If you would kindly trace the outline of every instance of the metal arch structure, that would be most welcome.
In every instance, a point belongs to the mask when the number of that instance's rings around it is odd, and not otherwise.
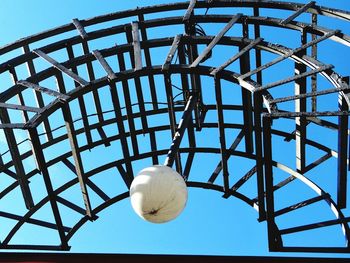
[[[256,0],[244,1],[233,0],[198,1],[139,8],[84,20],[73,19],[72,23],[18,41],[0,49],[0,55],[11,56],[7,61],[1,61],[0,72],[2,79],[10,77],[13,83],[2,84],[0,98],[0,124],[4,137],[0,158],[0,171],[5,183],[1,186],[0,201],[17,203],[0,211],[1,219],[13,222],[1,226],[1,249],[69,250],[69,241],[85,222],[97,219],[98,212],[129,196],[128,189],[134,176],[135,164],[141,160],[156,165],[170,150],[163,143],[166,136],[169,144],[179,136],[185,139],[178,140],[168,155],[178,172],[184,176],[188,186],[214,190],[222,193],[224,198],[237,197],[258,211],[258,220],[267,222],[270,251],[350,253],[349,202],[347,175],[349,167],[348,117],[349,113],[349,78],[336,73],[337,65],[326,64],[317,59],[322,53],[318,47],[335,42],[348,49],[350,45],[350,37],[340,30],[317,25],[319,17],[327,17],[349,23],[350,12],[317,6],[313,0],[306,4]],[[45,230],[57,231],[58,245],[38,244],[14,244],[12,240],[26,224]],[[302,239],[292,245],[286,236],[309,232],[339,235],[346,239],[342,244],[304,244]],[[264,34],[271,28],[277,28],[286,34],[293,34],[294,46],[271,43]],[[207,156],[215,156],[217,163],[203,178],[196,178],[194,163],[204,161]],[[122,182],[115,188],[121,191],[111,194],[104,183],[93,179],[106,172],[113,173]],[[99,149],[111,154],[112,159],[92,165],[85,161]],[[190,98],[194,98],[187,125],[181,126],[184,120],[179,118]],[[283,18],[259,16],[263,10],[279,10],[288,15]],[[269,70],[276,67],[288,75],[272,81]],[[317,174],[325,165],[332,168],[325,184]],[[40,210],[49,208],[53,218],[40,218]],[[78,218],[75,222],[69,222],[63,210],[68,210]],[[159,37],[153,32],[160,27],[172,35]],[[322,210],[322,216],[315,221],[310,215],[314,209]],[[208,145],[202,136],[213,136],[217,138],[214,145]],[[316,136],[330,135],[331,145]],[[246,160],[245,168],[238,167],[236,160]],[[323,98],[328,100],[326,107],[316,103]],[[65,193],[75,191],[77,198],[72,199]],[[68,176],[57,179],[57,169]],[[99,203],[90,201],[92,195],[99,197]],[[211,35],[212,24],[217,24],[216,33]],[[296,224],[287,226],[281,217]],[[219,49],[232,51],[227,57]],[[310,21],[297,21],[302,16]],[[108,46],[95,48],[103,42]],[[281,147],[291,148],[281,153]],[[281,198],[280,193],[288,194],[286,198]],[[23,52],[19,55],[12,55],[19,50]],[[18,195],[13,201],[13,192]]]

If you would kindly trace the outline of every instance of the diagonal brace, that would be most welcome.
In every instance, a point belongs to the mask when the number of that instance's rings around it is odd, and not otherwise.
[[[171,167],[173,165],[175,158],[177,151],[178,153],[179,146],[183,137],[185,131],[191,118],[192,112],[195,105],[196,100],[196,96],[192,95],[191,95],[188,100],[185,107],[183,114],[183,115],[175,132],[173,140],[167,155],[164,165]]]

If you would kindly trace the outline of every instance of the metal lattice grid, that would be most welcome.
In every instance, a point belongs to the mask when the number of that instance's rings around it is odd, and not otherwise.
[[[347,208],[348,134],[349,78],[341,76],[335,72],[333,62],[323,63],[319,58],[324,56],[325,47],[336,43],[349,54],[350,37],[340,30],[317,25],[320,18],[329,17],[349,23],[350,13],[318,6],[312,1],[306,4],[266,1],[191,1],[187,3],[177,3],[143,8],[82,20],[73,19],[72,23],[19,41],[0,49],[0,54],[11,57],[0,65],[0,75],[3,80],[11,78],[13,82],[2,89],[0,106],[1,128],[7,144],[2,146],[0,158],[2,183],[0,195],[0,202],[14,204],[0,212],[1,219],[9,219],[16,224],[5,224],[1,229],[1,249],[14,249],[69,250],[68,242],[85,222],[97,219],[97,213],[130,195],[128,191],[136,169],[145,164],[157,164],[169,153],[169,146],[177,131],[182,136],[168,156],[189,186],[220,191],[224,198],[237,197],[258,211],[259,221],[267,221],[270,251],[329,252],[349,252],[349,212]],[[27,224],[57,231],[58,245],[38,244],[12,244],[13,237]],[[295,244],[290,244],[288,236],[309,233],[321,235],[325,233],[344,236],[346,241],[339,244],[303,244],[302,238]],[[108,187],[109,181],[95,179],[107,172],[119,175],[119,183],[111,193]],[[209,173],[198,177],[194,167],[206,164],[208,157],[215,162]],[[283,18],[259,16],[267,10],[277,10],[287,15]],[[332,167],[333,176],[325,178],[316,176],[325,167]],[[271,43],[271,29],[282,32],[279,43]],[[43,209],[52,211],[52,220],[38,216]],[[180,126],[186,105],[190,112],[184,117],[189,120],[188,125]],[[102,153],[104,158],[98,163],[89,163],[90,158]],[[73,212],[77,220],[70,223],[63,210]],[[325,211],[323,218],[312,218],[314,209]],[[54,174],[58,170],[64,175],[58,179]],[[21,55],[10,56],[17,50],[23,50]],[[92,201],[91,195],[98,196],[100,202]],[[237,167],[237,160],[242,160],[245,166]]]

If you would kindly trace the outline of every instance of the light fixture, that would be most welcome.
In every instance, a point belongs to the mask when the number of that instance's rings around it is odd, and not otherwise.
[[[132,206],[135,212],[142,218],[147,221],[154,223],[163,223],[174,219],[180,214],[186,205],[188,193],[186,184],[181,175],[171,168],[165,165],[153,165],[155,166],[148,167],[140,171],[133,181],[130,188],[130,197]]]

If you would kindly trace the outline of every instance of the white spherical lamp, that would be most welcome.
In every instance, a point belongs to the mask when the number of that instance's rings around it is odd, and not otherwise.
[[[154,165],[140,171],[133,181],[130,188],[130,197],[132,206],[135,212],[142,218],[147,221],[154,223],[162,223],[167,222],[177,217],[183,210],[186,204],[188,194],[186,184],[182,176],[168,166],[162,165]]]

